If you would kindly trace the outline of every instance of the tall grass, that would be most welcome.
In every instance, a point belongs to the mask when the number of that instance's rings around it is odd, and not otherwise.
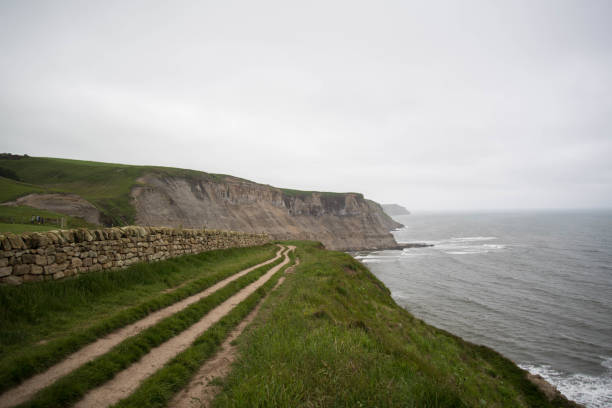
[[[316,243],[298,243],[298,256],[301,262],[260,313],[255,326],[243,335],[239,343],[240,356],[228,378],[223,381],[223,390],[214,402],[215,407],[488,407],[524,408],[531,407],[571,407],[572,403],[560,399],[550,402],[525,376],[525,372],[496,352],[483,346],[476,346],[416,319],[393,301],[387,288],[361,264],[347,254],[323,250]]]
[[[273,263],[263,266],[232,282],[217,291],[182,310],[164,319],[155,325],[124,341],[105,354],[75,370],[39,392],[33,399],[18,407],[54,407],[70,405],[80,399],[90,390],[103,384],[119,372],[138,360],[154,348],[180,333],[195,323],[211,310],[240,290],[256,280],[277,264],[283,262],[281,258]]]
[[[200,336],[196,340],[190,347],[168,362],[165,366],[143,382],[133,394],[113,406],[118,408],[159,407],[165,407],[179,390],[187,386],[193,376],[207,359],[213,356],[228,335],[257,305],[262,298],[274,287],[283,273],[291,264],[291,262],[279,270],[261,287],[238,305],[229,313]]]
[[[260,247],[220,250],[185,256],[155,263],[135,264],[126,270],[99,272],[61,281],[43,282],[15,287],[6,286],[0,287],[0,357],[0,392],[45,369],[79,348],[116,329],[136,321],[153,312],[194,294],[235,273],[272,257],[277,250],[277,246],[267,245]],[[165,289],[191,279],[189,283],[170,293],[159,293]],[[47,341],[43,344],[38,343],[42,339]]]

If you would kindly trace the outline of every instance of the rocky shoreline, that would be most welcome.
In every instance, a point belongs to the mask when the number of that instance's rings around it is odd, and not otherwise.
[[[389,247],[383,249],[392,250],[400,250],[412,248],[420,248],[431,247],[435,246],[433,244],[425,243],[420,243],[416,242],[418,243],[399,243],[395,246]]]

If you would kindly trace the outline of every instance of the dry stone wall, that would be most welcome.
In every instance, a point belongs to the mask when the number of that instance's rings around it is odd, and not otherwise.
[[[271,241],[269,234],[246,233],[230,231],[179,229],[159,227],[131,226],[127,227],[92,230],[81,229],[17,234],[0,234],[0,283],[17,284],[24,282],[58,279],[93,271],[124,268],[137,262],[162,260],[185,254],[193,254],[216,249],[262,245]]]

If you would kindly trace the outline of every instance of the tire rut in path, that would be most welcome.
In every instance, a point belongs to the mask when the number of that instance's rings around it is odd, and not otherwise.
[[[167,307],[154,312],[140,320],[111,333],[87,345],[70,355],[60,362],[45,371],[26,380],[15,388],[10,389],[0,396],[0,408],[8,408],[25,402],[34,396],[39,391],[88,362],[104,354],[125,340],[156,324],[163,319],[180,311],[192,304],[211,294],[252,271],[275,261],[281,257],[285,248],[279,245],[279,249],[274,257],[257,265],[245,269],[222,280],[202,291],[177,302]]]
[[[231,370],[231,366],[237,358],[237,346],[231,343],[238,338],[249,324],[254,320],[266,298],[277,288],[284,282],[286,277],[282,276],[267,296],[259,302],[255,309],[248,314],[236,327],[224,341],[215,355],[205,363],[195,375],[186,388],[181,391],[173,398],[169,404],[169,408],[192,408],[209,407],[214,398],[220,391],[221,387],[210,384],[214,378],[222,378],[227,376]],[[289,269],[284,273],[291,273]]]
[[[101,386],[91,391],[81,400],[75,404],[76,408],[106,407],[114,404],[127,397],[138,388],[142,381],[154,373],[175,356],[187,348],[206,330],[226,315],[237,305],[265,283],[279,270],[289,262],[288,252],[294,249],[290,247],[285,253],[283,262],[271,269],[256,281],[247,286],[213,309],[200,320],[184,331],[152,350],[138,361],[119,373],[112,379]]]

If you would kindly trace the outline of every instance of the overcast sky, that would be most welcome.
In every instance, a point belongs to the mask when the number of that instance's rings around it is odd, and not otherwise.
[[[0,151],[122,163],[174,166],[235,175],[275,186],[313,190],[358,191],[379,202],[397,202],[411,209],[458,209],[612,207],[612,1],[581,0],[431,1],[153,1],[5,1],[0,1]]]

